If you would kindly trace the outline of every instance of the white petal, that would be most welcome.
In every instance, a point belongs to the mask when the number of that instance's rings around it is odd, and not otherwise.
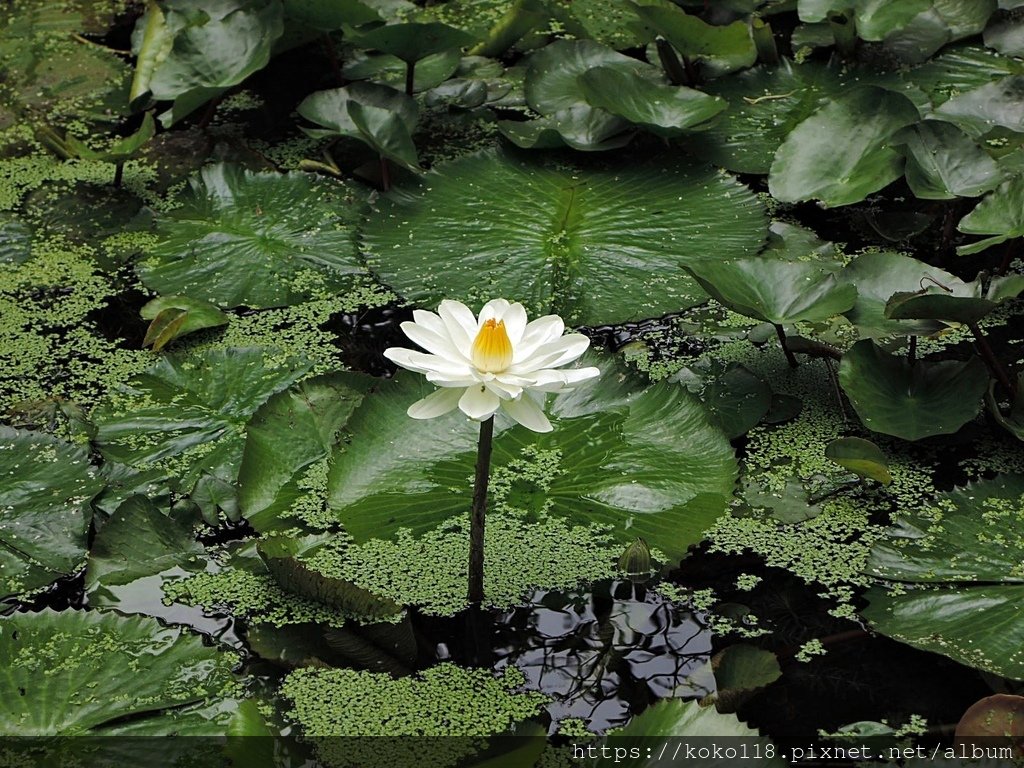
[[[444,323],[438,315],[428,311],[417,309],[413,311],[413,322],[433,332],[443,336],[447,336],[447,334]]]
[[[523,391],[523,387],[515,385],[508,384],[497,378],[493,378],[483,383],[486,387],[503,400],[513,399],[520,396]]]
[[[595,367],[575,369],[543,369],[532,374],[534,380],[529,388],[540,391],[560,393],[572,391],[575,385],[600,375],[599,369]]]
[[[527,314],[525,309],[522,304],[517,302],[510,305],[501,319],[504,321],[507,334],[512,345],[514,352],[516,346],[521,342],[527,323]]]
[[[471,347],[477,332],[477,321],[475,315],[466,305],[454,300],[443,300],[438,307],[438,313],[445,326],[448,330],[448,334],[455,346],[459,349],[469,358],[471,351]]]
[[[550,432],[553,428],[541,407],[532,397],[525,396],[514,400],[501,401],[501,408],[518,423],[535,432]]]
[[[529,322],[526,326],[522,337],[518,344],[514,346],[514,353],[513,362],[517,363],[531,356],[539,346],[560,337],[564,330],[564,323],[558,315],[547,315]]]
[[[468,362],[468,360],[447,335],[446,329],[438,318],[443,333],[438,333],[422,325],[406,321],[401,324],[401,328],[408,338],[428,352],[452,361],[461,362]]]
[[[458,403],[459,408],[469,417],[478,421],[483,421],[495,413],[498,409],[501,401],[497,395],[482,385],[475,385],[465,389]]]
[[[581,334],[569,334],[542,345],[530,357],[513,364],[508,370],[514,374],[525,373],[545,368],[554,368],[576,360],[585,352],[590,343],[589,338]]]
[[[426,373],[426,379],[430,382],[441,387],[457,387],[464,388],[469,386],[478,385],[480,381],[479,377],[471,374],[453,374],[445,372],[430,371]]]
[[[487,302],[482,308],[478,317],[478,328],[482,326],[485,321],[492,318],[496,321],[502,320],[511,305],[506,299],[498,298]]]
[[[462,391],[458,389],[440,389],[415,403],[408,408],[407,413],[410,417],[417,419],[429,419],[443,415],[453,410],[458,406]]]
[[[438,356],[404,348],[394,347],[384,350],[384,356],[404,368],[420,373],[435,373],[447,378],[471,375],[472,368],[468,362],[454,362]]]

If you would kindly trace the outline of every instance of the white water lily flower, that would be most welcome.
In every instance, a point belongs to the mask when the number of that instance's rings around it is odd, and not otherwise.
[[[520,424],[536,432],[548,432],[553,428],[542,410],[546,393],[569,392],[574,385],[600,375],[596,367],[561,370],[556,369],[578,359],[589,346],[589,339],[581,334],[564,334],[564,322],[556,315],[548,315],[529,322],[523,304],[496,299],[487,303],[476,318],[467,306],[457,301],[441,301],[437,314],[421,310],[413,311],[414,321],[401,323],[404,333],[427,352],[395,347],[385,350],[384,355],[401,367],[423,374],[440,389],[408,408],[408,416],[419,419],[434,418],[459,408],[470,418],[483,422],[500,409]]]

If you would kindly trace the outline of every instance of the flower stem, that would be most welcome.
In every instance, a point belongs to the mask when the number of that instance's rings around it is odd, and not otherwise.
[[[967,324],[974,336],[978,350],[992,374],[1011,398],[1016,397],[1016,389],[1007,372],[996,356],[977,323]]]
[[[775,328],[782,349],[786,357],[790,367],[794,368],[798,367],[798,362],[788,344],[784,329],[781,324],[773,324]]]
[[[468,601],[473,604],[482,603],[484,596],[484,543],[485,521],[494,420],[493,415],[481,423],[478,444],[478,450],[471,515],[468,594]]]

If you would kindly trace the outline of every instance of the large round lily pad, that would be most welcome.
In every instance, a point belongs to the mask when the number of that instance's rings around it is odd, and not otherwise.
[[[901,589],[874,588],[866,594],[870,604],[862,613],[878,631],[920,648],[949,656],[962,663],[1015,679],[1024,679],[1024,616],[1020,609],[1024,587],[1024,475],[1005,475],[941,494],[931,509],[899,518],[890,538],[875,543],[867,568],[872,575],[901,585]]]
[[[232,669],[238,661],[235,655],[204,644],[202,638],[145,617],[125,617],[113,613],[73,611],[55,612],[49,610],[32,614],[17,614],[0,620],[0,661],[5,672],[0,681],[0,731],[6,735],[31,736],[69,735],[102,731],[104,727],[128,717],[158,721],[163,710],[185,706],[233,693]],[[175,732],[173,717],[164,732]]]
[[[843,357],[839,371],[839,381],[863,424],[871,430],[911,440],[955,432],[978,413],[989,379],[987,369],[979,358],[973,357],[966,362],[950,361],[933,362],[925,361],[909,362],[904,358],[888,354],[870,340],[863,340],[854,345]]]
[[[723,510],[736,480],[737,467],[732,448],[721,431],[711,425],[702,405],[681,386],[665,383],[650,385],[609,359],[598,358],[604,372],[595,382],[552,401],[549,411],[556,421],[553,433],[540,434],[501,422],[496,425],[492,474],[503,467],[523,465],[507,494],[506,504],[532,512],[567,518],[573,525],[605,524],[611,526],[616,537],[629,544],[639,535],[670,557],[680,558]],[[394,536],[401,527],[419,534],[469,510],[477,434],[476,424],[458,412],[428,421],[413,421],[405,414],[408,406],[434,389],[422,376],[402,374],[363,400],[346,425],[347,436],[336,451],[328,486],[328,507],[357,542]]]
[[[36,589],[77,568],[85,559],[91,512],[88,501],[104,487],[95,467],[91,466],[87,450],[61,441],[46,435],[0,427],[0,598]]]
[[[204,474],[231,483],[237,475],[244,443],[244,428],[250,417],[270,396],[288,387],[310,370],[310,362],[286,356],[271,348],[244,347],[208,351],[199,355],[166,356],[146,372],[135,377],[123,390],[99,406],[94,415],[97,443],[106,458],[140,469],[160,466],[173,473],[181,490],[188,493]]]
[[[558,313],[570,324],[594,325],[660,316],[703,301],[704,293],[679,267],[703,259],[734,258],[757,253],[764,241],[767,224],[763,208],[750,191],[727,175],[676,160],[660,160],[615,171],[553,166],[508,153],[488,151],[439,166],[425,177],[421,185],[384,198],[366,224],[362,242],[367,260],[383,281],[411,302],[433,307],[446,297],[477,304],[501,294],[522,300],[531,314]]]
[[[304,173],[252,173],[234,165],[220,164],[204,168],[182,200],[182,204],[157,220],[159,240],[138,268],[141,279],[150,289],[166,295],[177,294],[205,300],[226,308],[238,306],[261,308],[296,304],[324,291],[344,289],[348,284],[345,276],[361,271],[355,254],[353,226],[358,209],[353,190],[338,182],[329,182]]]

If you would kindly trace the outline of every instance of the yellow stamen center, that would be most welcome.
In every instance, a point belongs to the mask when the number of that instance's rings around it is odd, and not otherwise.
[[[500,373],[511,365],[513,356],[513,349],[503,321],[496,322],[493,318],[485,321],[472,345],[472,363],[479,371],[487,373]]]

